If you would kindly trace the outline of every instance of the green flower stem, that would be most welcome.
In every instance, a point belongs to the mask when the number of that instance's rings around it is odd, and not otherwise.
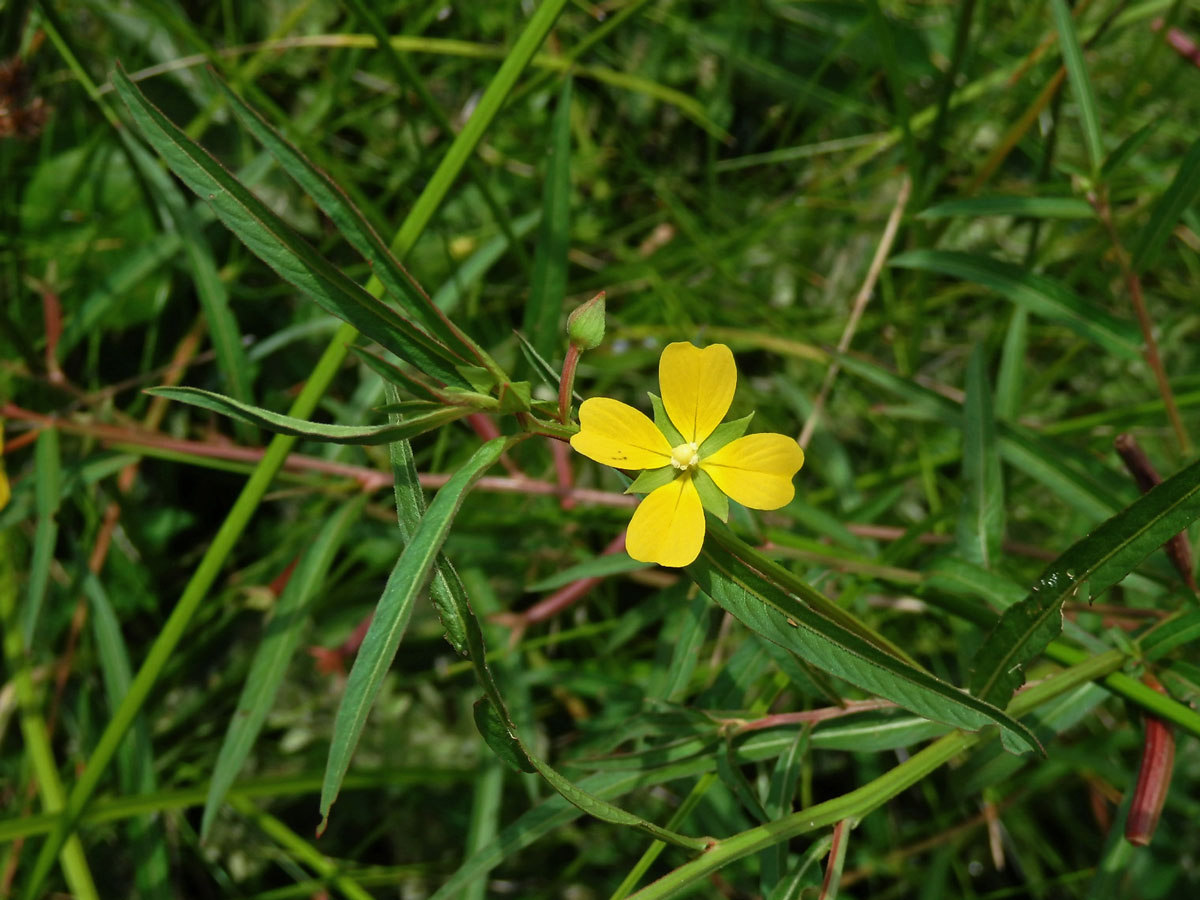
[[[281,821],[260,809],[251,801],[243,797],[232,795],[228,798],[236,810],[251,821],[282,848],[330,884],[349,900],[375,900],[356,880],[339,872],[339,867]]]
[[[200,563],[134,679],[132,686],[103,732],[82,773],[68,797],[60,819],[41,848],[22,896],[27,900],[38,897],[49,870],[133,722],[239,538],[297,439],[281,435],[274,437]],[[423,232],[516,83],[568,0],[543,0],[503,62],[462,131],[458,135],[400,227],[390,248],[402,261]],[[307,419],[333,379],[358,333],[351,325],[343,324],[338,329],[288,415]],[[382,284],[373,276],[366,289],[375,297],[383,296]]]
[[[973,733],[955,731],[940,738],[882,776],[851,792],[780,819],[715,842],[704,854],[669,873],[633,896],[633,900],[659,900],[681,894],[691,885],[734,861],[795,837],[848,819],[855,823],[875,809],[924,778],[959,754],[996,733],[990,730]],[[1127,656],[1115,650],[1088,659],[1024,690],[1013,699],[1006,712],[1015,717],[1026,714],[1041,704],[1085,682],[1101,678],[1113,672],[1125,662]]]
[[[20,712],[20,728],[45,810],[54,813],[63,808],[65,795],[56,764],[46,723],[41,713],[18,618],[16,565],[10,532],[0,532],[0,625],[3,629],[3,650],[7,668],[11,678]],[[72,893],[81,900],[100,900],[81,843],[76,836],[62,845],[60,859],[65,878]]]

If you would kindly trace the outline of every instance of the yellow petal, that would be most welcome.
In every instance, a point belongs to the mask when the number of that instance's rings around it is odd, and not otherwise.
[[[717,343],[700,350],[688,342],[675,342],[665,348],[660,359],[659,372],[661,395],[667,414],[686,442],[703,443],[728,412],[735,391],[737,375],[732,353],[727,346]]]
[[[626,551],[635,560],[673,567],[687,566],[696,559],[702,546],[705,532],[705,518],[700,498],[691,476],[682,476],[648,494],[635,511],[629,525],[626,537]]]
[[[670,464],[672,448],[665,437],[648,417],[627,404],[608,398],[589,398],[582,403],[579,410],[581,430],[570,438],[571,446],[578,452],[600,463],[623,469],[654,469]]]
[[[795,439],[781,434],[764,433],[745,436],[729,443],[711,455],[701,460],[699,465],[729,497],[747,507],[766,510],[779,508],[790,502],[794,496],[793,477],[804,463],[804,452]]]

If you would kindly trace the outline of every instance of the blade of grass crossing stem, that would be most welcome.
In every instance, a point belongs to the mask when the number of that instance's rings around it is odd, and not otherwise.
[[[57,428],[47,428],[38,435],[35,450],[35,501],[38,519],[34,537],[33,554],[29,569],[25,606],[22,615],[21,632],[25,647],[32,647],[37,624],[46,595],[58,534],[57,512],[60,504],[61,480],[61,460]]]
[[[563,82],[552,123],[547,150],[541,226],[535,253],[529,300],[526,306],[522,329],[539,355],[547,359],[555,359],[562,342],[559,326],[567,282],[567,259],[570,231],[570,211],[571,113],[572,81],[568,76]]]
[[[1051,7],[1054,17],[1065,68],[1079,111],[1088,155],[1093,175],[1098,174],[1103,163],[1104,157],[1096,100],[1069,8],[1064,0],[1051,0]]]
[[[1036,738],[1027,728],[990,703],[976,699],[909,662],[886,653],[860,635],[814,612],[810,607],[748,566],[716,541],[708,541],[699,560],[687,569],[688,573],[719,605],[761,636],[800,655],[819,668],[927,718],[973,732],[987,725],[998,725],[1014,739],[1037,751],[1041,748]]]
[[[275,436],[218,531],[139,670],[126,697],[100,737],[59,818],[43,844],[21,895],[26,900],[37,898],[47,875],[97,786],[126,730],[149,694],[240,536],[296,441],[295,437]],[[538,7],[489,84],[471,116],[413,206],[390,245],[393,252],[402,261],[422,233],[472,153],[565,6],[568,0],[546,0]],[[295,418],[309,417],[336,374],[358,332],[350,324],[340,325],[289,412]],[[377,298],[382,292],[382,284],[372,276],[366,291]]]
[[[84,578],[84,588],[91,610],[90,618],[109,705],[114,711],[128,690],[132,677],[130,661],[118,620],[100,581],[90,570]],[[128,836],[136,862],[135,877],[139,898],[170,900],[170,866],[161,818],[143,815],[131,819],[127,826]],[[120,788],[123,794],[153,794],[157,789],[152,748],[144,716],[138,716],[118,758]]]
[[[0,629],[7,674],[14,689],[25,753],[46,812],[54,813],[64,808],[64,793],[48,732],[30,669],[30,658],[23,644],[17,613],[18,567],[12,529],[0,529]],[[72,836],[56,845],[45,866],[47,873],[55,858],[60,859],[65,880],[72,893],[81,900],[100,900],[79,837]]]
[[[956,251],[920,249],[901,254],[888,261],[891,266],[935,272],[975,283],[995,291],[1014,303],[1024,306],[1031,312],[1061,324],[1112,353],[1130,360],[1140,359],[1140,335],[1135,324],[1113,316],[1059,282],[1045,276],[1033,273],[1018,265],[983,255]]]
[[[810,723],[797,731],[794,739],[786,752],[779,757],[771,774],[765,806],[769,821],[780,819],[793,812],[794,801],[803,765],[808,749],[813,727]],[[773,892],[784,877],[787,855],[787,845],[778,845],[763,852],[761,860],[760,894],[765,897]]]
[[[995,704],[1005,703],[1022,681],[1021,667],[1054,639],[1061,629],[1061,606],[1077,590],[1087,593],[1082,599],[1094,598],[1129,574],[1143,559],[1200,516],[1200,462],[1196,462],[1160,484],[1079,541],[1048,566],[1025,599],[1006,610],[979,651],[969,688],[976,696]]]
[[[512,443],[512,439],[496,438],[480,447],[440,490],[429,508],[409,534],[401,527],[406,544],[389,577],[351,671],[335,720],[320,805],[323,830],[371,708],[398,648],[417,596],[422,591],[456,515],[469,489]],[[402,489],[397,478],[398,507]]]
[[[431,302],[428,296],[397,259],[341,188],[325,173],[318,169],[259,114],[242,100],[223,80],[216,78],[218,85],[224,92],[240,122],[280,164],[281,168],[295,180],[330,219],[339,232],[371,265],[373,274],[381,281],[390,296],[431,334],[449,346],[470,354],[481,364],[487,359]]]
[[[302,554],[277,603],[262,640],[254,656],[234,713],[231,719],[214,765],[203,812],[200,830],[201,840],[205,840],[220,808],[252,749],[264,722],[273,705],[284,676],[301,638],[311,602],[318,595],[334,558],[365,505],[366,496],[361,496],[343,506],[329,518]]]
[[[218,412],[240,421],[249,423],[273,432],[319,441],[347,444],[377,445],[410,438],[469,414],[473,409],[466,407],[448,407],[398,422],[375,426],[347,426],[315,423],[270,411],[201,389],[186,387],[148,388],[147,393]]]
[[[997,558],[1005,526],[1003,485],[999,453],[997,449],[990,388],[986,374],[986,354],[983,344],[977,344],[968,363],[964,412],[963,470],[964,496],[957,524],[956,538],[959,549],[967,560],[985,568],[991,568]]]
[[[1150,219],[1139,235],[1133,254],[1133,269],[1139,273],[1153,265],[1183,212],[1189,208],[1200,194],[1200,140],[1196,140],[1188,150],[1170,184],[1154,206]]]
[[[498,835],[505,770],[499,759],[493,756],[485,756],[480,762],[475,779],[470,817],[464,850],[464,858],[471,858],[481,849],[491,843]],[[487,884],[481,879],[471,883],[462,893],[462,900],[485,900]]]
[[[426,373],[463,387],[468,386],[454,367],[467,361],[353,282],[320,255],[208,153],[151,104],[120,68],[113,73],[113,83],[143,136],[155,147],[175,174],[199,196],[207,199],[217,216],[253,253],[327,312],[353,325],[357,330]]]

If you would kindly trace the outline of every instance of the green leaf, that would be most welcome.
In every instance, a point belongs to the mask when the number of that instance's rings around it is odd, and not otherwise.
[[[1036,739],[1027,728],[996,707],[963,692],[904,659],[883,651],[878,644],[818,613],[786,589],[753,570],[715,541],[708,543],[697,562],[688,568],[688,573],[715,601],[757,634],[792,651],[819,668],[927,718],[973,732],[987,725],[999,725],[1002,731],[1032,749],[1041,749]]]
[[[704,509],[723,522],[728,522],[729,514],[729,499],[717,486],[710,476],[701,469],[695,469],[693,475],[694,483],[701,500]]]
[[[572,78],[565,77],[562,84],[546,147],[547,160],[543,186],[543,213],[534,258],[532,278],[522,328],[534,349],[545,359],[555,358],[566,340],[559,328],[567,282],[568,251],[570,239],[571,145],[571,114]]]
[[[754,416],[753,412],[744,417],[719,424],[710,435],[699,447],[699,452],[702,458],[707,455],[711,455],[729,443],[743,436]]]
[[[1117,170],[1139,150],[1165,120],[1160,118],[1156,118],[1140,128],[1120,143],[1116,149],[1109,155],[1102,168],[1101,175],[1106,178]]]
[[[328,312],[348,322],[364,334],[426,373],[450,383],[463,385],[453,366],[463,359],[357,285],[315,251],[217,161],[151,104],[119,66],[113,74],[113,83],[143,135],[165,159],[169,167],[198,195],[208,200],[217,216],[246,246],[290,283],[305,293]]]
[[[301,639],[311,603],[319,594],[335,555],[345,540],[350,527],[360,518],[366,499],[362,496],[346,504],[328,519],[301,555],[275,607],[269,624],[253,659],[234,713],[230,720],[214,766],[206,797],[200,830],[201,840],[205,839],[228,792],[251,752],[266,718],[271,709],[290,662]]]
[[[520,382],[507,382],[500,385],[498,395],[499,403],[497,409],[499,413],[512,414],[529,411],[532,398],[532,391],[530,383],[526,381]]]
[[[671,421],[659,396],[648,392],[653,408],[653,419],[657,427],[667,438],[672,447],[676,447],[685,442],[682,435]]]
[[[991,568],[999,551],[1004,531],[1005,517],[1002,474],[996,439],[990,391],[985,370],[985,350],[980,343],[975,348],[968,365],[964,412],[963,477],[964,496],[958,519],[956,534],[958,546],[966,559],[985,568]]]
[[[890,259],[889,265],[934,272],[976,283],[995,291],[1013,302],[1024,306],[1034,313],[1061,324],[1119,356],[1131,360],[1140,359],[1140,335],[1135,325],[1113,316],[1055,280],[1028,271],[1021,266],[982,255],[952,251],[921,249],[901,254]]]
[[[1078,106],[1093,174],[1099,172],[1104,156],[1096,101],[1070,11],[1065,0],[1051,0],[1051,8],[1054,16],[1065,67]]]
[[[426,582],[457,513],[469,489],[513,442],[514,438],[496,438],[481,446],[440,490],[425,513],[416,517],[417,524],[412,528],[413,517],[401,517],[401,528],[406,544],[390,574],[366,635],[356,657],[336,716],[321,796],[320,811],[324,823],[336,798],[370,710],[398,648],[415,601]],[[398,477],[397,502],[407,508],[414,502],[410,498],[401,499],[403,489]],[[420,502],[419,487],[416,502]]]
[[[496,756],[515,771],[531,773],[536,771],[526,757],[519,742],[504,722],[496,708],[488,698],[484,697],[475,702],[473,711],[476,727]]]
[[[1178,647],[1196,641],[1200,641],[1200,610],[1193,609],[1178,613],[1163,621],[1147,632],[1138,636],[1136,643],[1145,659],[1151,661],[1159,659]]]
[[[370,263],[372,273],[401,307],[428,332],[463,355],[477,356],[477,348],[435,307],[426,293],[395,257],[392,252],[342,190],[329,176],[315,166],[213,72],[213,76],[241,123],[279,163],[281,168],[292,177],[330,219],[339,232]]]
[[[1152,552],[1200,516],[1200,462],[1194,463],[1160,484],[1072,546],[1047,567],[1024,601],[1007,609],[980,650],[970,688],[975,695],[994,703],[1005,703],[1019,681],[1014,670],[1041,651],[1057,635],[1061,621],[1060,605],[1079,590],[1094,598],[1124,578]]]
[[[989,196],[956,198],[927,208],[918,214],[919,219],[935,219],[953,217],[1009,216],[1040,219],[1093,219],[1096,211],[1086,201],[1072,197],[1036,197],[1012,195]]]
[[[346,444],[376,445],[409,438],[433,429],[467,415],[472,409],[465,407],[443,407],[434,412],[393,423],[375,426],[350,426],[313,423],[246,404],[215,393],[188,387],[162,387],[147,389],[147,393],[211,410],[274,432],[321,441]]]
[[[673,481],[675,477],[679,475],[679,471],[672,464],[658,469],[643,470],[626,489],[624,493],[629,494],[646,494]]]
[[[1141,273],[1154,264],[1180,217],[1196,200],[1200,192],[1200,138],[1189,147],[1178,168],[1173,179],[1153,208],[1150,219],[1140,233],[1132,255],[1132,265],[1135,271]]]

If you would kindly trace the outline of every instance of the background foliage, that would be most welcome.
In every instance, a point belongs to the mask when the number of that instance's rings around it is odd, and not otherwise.
[[[725,897],[1184,897],[1196,890],[1200,622],[1190,567],[1156,548],[1197,518],[1197,338],[1200,16],[1185,2],[837,3],[364,3],[8,2],[0,6],[0,56],[23,61],[0,78],[0,390],[10,499],[0,512],[5,679],[0,695],[0,894],[171,897],[651,897],[686,891]],[[319,275],[336,313],[388,291],[393,308],[422,309],[414,291],[388,268],[384,243],[496,367],[553,402],[566,313],[601,289],[609,296],[607,342],[582,358],[575,390],[648,407],[660,348],[672,340],[730,344],[742,375],[731,416],[756,412],[752,431],[807,432],[796,501],[776,513],[735,513],[692,573],[633,564],[619,549],[631,502],[619,477],[541,439],[487,444],[529,426],[499,387],[481,413],[407,406],[392,369],[304,293]],[[1002,709],[1022,680],[1038,683],[1007,706],[1044,744],[1046,756],[1007,754],[993,733],[948,733],[950,697],[917,696],[900,657]],[[257,425],[140,390],[183,384],[328,425],[396,426],[365,446],[271,439]],[[1165,722],[1177,737],[1174,780],[1149,847],[1122,838],[1146,741],[1161,741]],[[1132,433],[1169,483],[1144,498],[1112,447],[1117,434]],[[204,146],[264,205],[238,226],[234,184],[215,166],[201,183]],[[359,656],[381,662],[370,684],[346,680],[375,605],[380,623]],[[313,834],[337,789],[326,768],[346,775],[323,836]],[[515,328],[552,364],[549,375],[523,349]],[[422,371],[462,378],[434,352]],[[789,626],[818,635],[795,656]],[[395,414],[437,418],[403,431]]]

